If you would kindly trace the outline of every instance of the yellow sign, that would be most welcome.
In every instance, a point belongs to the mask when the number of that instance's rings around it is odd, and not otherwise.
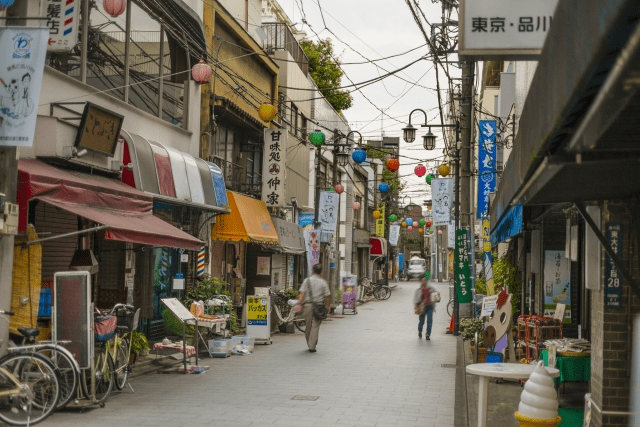
[[[376,221],[376,236],[385,238],[385,205],[381,205],[383,206],[378,210],[381,212],[381,216]]]
[[[490,226],[489,221],[486,217],[482,221],[482,231],[483,247],[483,251],[486,252],[491,252],[490,230]]]
[[[248,297],[247,302],[247,325],[267,325],[267,309],[268,307],[266,298],[254,297]]]

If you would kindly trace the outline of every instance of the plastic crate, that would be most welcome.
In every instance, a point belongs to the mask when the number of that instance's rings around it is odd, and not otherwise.
[[[51,317],[52,294],[52,290],[45,288],[40,290],[40,297],[38,313],[38,317]]]
[[[209,340],[208,343],[209,352],[212,357],[227,357],[230,355],[232,346],[230,339],[221,339],[219,340]]]
[[[230,348],[234,348],[237,344],[245,345],[250,352],[253,352],[255,343],[255,337],[239,336],[233,336],[231,339],[232,343]]]

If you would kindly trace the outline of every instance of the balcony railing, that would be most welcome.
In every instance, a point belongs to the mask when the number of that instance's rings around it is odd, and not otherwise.
[[[260,198],[262,193],[262,184],[260,176],[255,176],[247,177],[243,172],[243,166],[229,162],[217,156],[209,156],[209,161],[217,165],[222,171],[225,181],[226,188],[232,191],[236,191],[250,195],[256,198]]]
[[[266,32],[267,36],[263,43],[264,50],[269,53],[275,50],[287,50],[298,64],[300,68],[306,76],[308,76],[309,64],[308,59],[294,36],[287,25],[283,23],[266,23],[262,25],[263,30]]]

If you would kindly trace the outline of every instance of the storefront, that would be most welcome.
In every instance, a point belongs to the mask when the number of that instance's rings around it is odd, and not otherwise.
[[[372,273],[371,281],[375,282],[384,279],[385,260],[387,255],[387,240],[379,237],[371,237],[369,240],[371,246],[370,251],[370,270]]]
[[[306,275],[306,253],[302,227],[294,223],[279,218],[271,217],[279,239],[279,246],[280,254],[272,255],[272,268],[274,272],[278,270],[278,265],[280,265],[280,279],[276,280],[275,275],[272,281],[272,290],[289,289],[297,289]]]
[[[356,228],[353,231],[353,242],[354,254],[352,262],[352,273],[356,275],[360,278],[363,277],[370,277],[369,264],[369,252],[371,247],[370,238],[370,232],[367,230]]]

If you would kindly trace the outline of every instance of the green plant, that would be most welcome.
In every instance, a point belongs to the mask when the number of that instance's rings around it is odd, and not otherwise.
[[[182,336],[182,324],[178,318],[168,309],[163,309],[162,314],[165,329],[169,334],[173,335]],[[193,334],[193,326],[187,325],[185,330],[187,334]]]
[[[499,289],[504,289],[512,295],[513,314],[515,318],[519,313],[521,296],[522,284],[518,277],[516,268],[512,265],[506,257],[501,259],[494,259],[493,265],[494,283],[497,293]]]
[[[483,273],[482,275],[481,273],[480,277],[476,278],[475,285],[475,290],[476,294],[487,295],[487,288],[486,281]]]
[[[291,288],[287,288],[289,289],[284,290],[284,292],[287,298],[290,299],[294,299],[294,300],[299,298],[299,291]]]
[[[232,335],[237,335],[238,331],[239,331],[238,324],[237,319],[238,321],[236,310],[232,310],[231,313],[231,318],[229,323],[230,325],[230,330]]]
[[[201,280],[193,287],[187,290],[187,295],[182,301],[183,305],[189,309],[191,305],[194,301],[205,301],[217,295],[230,295],[230,293],[227,289],[227,283],[221,279],[209,276]]]
[[[147,337],[143,333],[133,330],[130,335],[131,353],[138,354],[141,350],[150,348]]]
[[[475,334],[478,333],[477,344],[476,342],[477,347],[485,347],[482,338],[482,333],[484,329],[484,323],[480,319],[476,318],[465,318],[460,320],[461,334],[464,340],[475,340]]]

